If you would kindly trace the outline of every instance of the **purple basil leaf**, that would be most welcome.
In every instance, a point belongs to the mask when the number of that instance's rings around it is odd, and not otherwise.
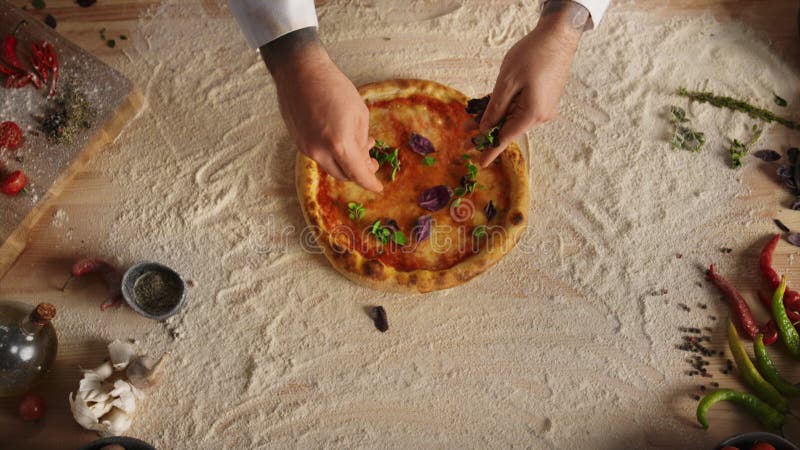
[[[441,209],[448,204],[454,193],[450,187],[443,185],[438,185],[426,190],[427,191],[422,192],[419,198],[419,205],[423,208],[430,211],[436,211]]]
[[[391,230],[392,232],[396,232],[400,230],[398,223],[394,220],[390,218],[384,218],[381,222],[382,226],[387,229]]]
[[[793,202],[791,206],[791,209],[794,210],[800,210],[800,197],[797,197]]]
[[[754,156],[766,162],[773,162],[781,159],[781,155],[777,152],[773,150],[767,149],[763,149],[765,150],[760,150],[753,153]]]
[[[786,240],[793,245],[800,247],[800,233],[794,233],[787,235]]]
[[[490,200],[488,204],[484,207],[484,212],[487,218],[487,222],[492,220],[496,215],[497,211],[492,201]]]
[[[796,147],[792,147],[787,150],[787,154],[789,159],[791,163],[795,163],[800,153],[800,149]]]
[[[409,144],[412,150],[416,153],[424,156],[435,152],[435,149],[431,141],[425,137],[415,133],[411,133]]]
[[[432,216],[428,215],[423,215],[418,218],[412,232],[414,240],[418,243],[423,241],[429,238],[431,233],[432,225]]]
[[[782,165],[778,167],[777,172],[778,176],[783,180],[793,180],[794,176],[794,167],[789,165]]]
[[[476,123],[480,123],[483,115],[487,107],[490,100],[490,95],[481,98],[473,99],[468,100],[466,108],[467,113],[474,116]]]

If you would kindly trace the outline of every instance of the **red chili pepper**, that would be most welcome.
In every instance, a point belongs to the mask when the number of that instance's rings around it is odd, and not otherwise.
[[[761,329],[754,318],[748,304],[738,291],[725,279],[715,271],[713,263],[709,268],[706,274],[706,279],[712,282],[724,295],[743,333],[752,339],[759,333]]]
[[[100,306],[102,312],[109,308],[118,306],[122,303],[121,288],[121,276],[114,266],[104,260],[95,258],[84,258],[73,264],[70,275],[60,290],[65,290],[70,281],[74,278],[82,277],[91,274],[99,274],[102,278],[109,292],[108,297]]]
[[[41,44],[33,43],[32,48],[31,64],[45,83],[46,84],[52,72],[52,82],[50,91],[48,97],[55,97],[55,91],[59,70],[59,65],[57,56],[53,45],[44,40]]]
[[[22,171],[16,170],[0,181],[0,191],[7,195],[12,196],[16,195],[24,189],[27,183],[27,178]]]
[[[772,298],[768,295],[758,290],[758,297],[760,302],[767,308],[771,311]],[[796,323],[800,322],[800,313],[794,310],[788,308],[785,300],[783,305],[786,307],[787,315],[792,322]]]
[[[761,326],[761,332],[763,335],[763,343],[766,345],[771,345],[777,341],[779,336],[778,334],[777,327],[773,319],[770,319],[765,325]]]
[[[772,263],[774,251],[781,237],[781,234],[774,234],[772,238],[762,250],[759,263],[761,271],[773,289],[777,289],[781,281],[779,276],[772,266]],[[784,297],[784,304],[791,321],[793,322],[800,321],[800,293],[791,289],[787,288]],[[771,310],[771,296],[769,302],[766,306]]]
[[[2,41],[2,49],[0,49],[0,59],[4,60],[9,66],[22,72],[27,72],[26,68],[23,64],[18,55],[16,49],[18,41],[16,35],[21,26],[28,24],[24,20],[17,24],[17,25],[12,33],[5,36]]]
[[[19,126],[15,123],[11,121],[7,121],[0,123],[0,149],[7,148],[5,149],[14,150],[20,146],[23,138],[23,134]]]

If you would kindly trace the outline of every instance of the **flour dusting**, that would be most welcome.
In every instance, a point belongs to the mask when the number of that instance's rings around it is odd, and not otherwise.
[[[728,316],[715,291],[701,282],[703,267],[714,261],[734,277],[739,254],[721,254],[719,247],[748,248],[769,228],[753,204],[736,198],[749,192],[740,179],[753,171],[757,160],[747,157],[742,172],[729,170],[726,137],[744,137],[754,121],[746,116],[687,102],[674,94],[679,85],[753,99],[772,99],[772,93],[793,93],[797,76],[740,23],[721,24],[709,18],[660,18],[612,9],[597,30],[584,35],[557,119],[530,132],[522,143],[528,155],[533,194],[529,229],[517,248],[494,268],[466,286],[426,295],[388,294],[359,287],[338,275],[308,241],[293,184],[294,149],[279,114],[273,85],[261,61],[247,45],[225,7],[168,1],[144,14],[125,56],[111,62],[135,81],[147,99],[147,109],[91,167],[111,180],[114,201],[99,220],[114,236],[94,252],[117,255],[124,261],[158,260],[197,282],[182,313],[165,324],[147,323],[136,336],[116,336],[100,322],[67,314],[59,321],[69,333],[79,333],[84,325],[103,337],[139,339],[144,353],[172,353],[166,382],[145,401],[129,433],[162,448],[431,447],[636,448],[713,446],[722,436],[691,424],[695,403],[689,398],[683,357],[675,348],[681,325],[708,325],[706,315]],[[460,1],[329,1],[319,9],[322,37],[338,66],[358,84],[389,78],[428,78],[476,96],[490,92],[504,52],[535,25],[540,2],[523,0],[488,9]],[[700,154],[670,149],[667,113],[672,104],[684,107],[709,140]],[[378,334],[366,310],[378,303],[386,308],[392,328]],[[73,212],[65,205],[52,226],[73,226]],[[680,304],[708,303],[708,310],[680,311]],[[92,231],[75,227],[70,245]],[[768,127],[762,146],[776,144]]]

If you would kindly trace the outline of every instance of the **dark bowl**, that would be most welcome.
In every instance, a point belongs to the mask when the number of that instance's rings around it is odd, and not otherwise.
[[[135,311],[141,315],[156,320],[164,320],[173,315],[177,314],[183,308],[186,298],[186,284],[179,274],[170,268],[161,264],[152,262],[140,262],[130,267],[123,276],[122,283],[122,295],[127,304]],[[147,272],[157,272],[172,279],[180,285],[180,289],[179,296],[168,310],[159,313],[145,309],[136,301],[134,293],[134,286],[137,279]]]
[[[797,446],[784,438],[774,434],[765,432],[748,432],[731,437],[720,443],[715,449],[718,450],[725,446],[732,446],[740,448],[742,450],[748,450],[757,443],[763,442],[773,445],[776,450],[800,450]]]
[[[134,438],[122,436],[113,436],[99,439],[79,448],[78,450],[100,450],[103,446],[116,444],[121,446],[128,450],[156,450],[156,448],[143,441]]]

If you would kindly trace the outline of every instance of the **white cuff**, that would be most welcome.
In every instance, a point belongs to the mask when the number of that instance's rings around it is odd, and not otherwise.
[[[589,11],[594,27],[597,27],[601,21],[603,16],[605,12],[608,8],[611,0],[572,0],[583,6]]]
[[[313,0],[229,0],[230,8],[250,46],[256,49],[288,33],[304,28],[319,26]]]

